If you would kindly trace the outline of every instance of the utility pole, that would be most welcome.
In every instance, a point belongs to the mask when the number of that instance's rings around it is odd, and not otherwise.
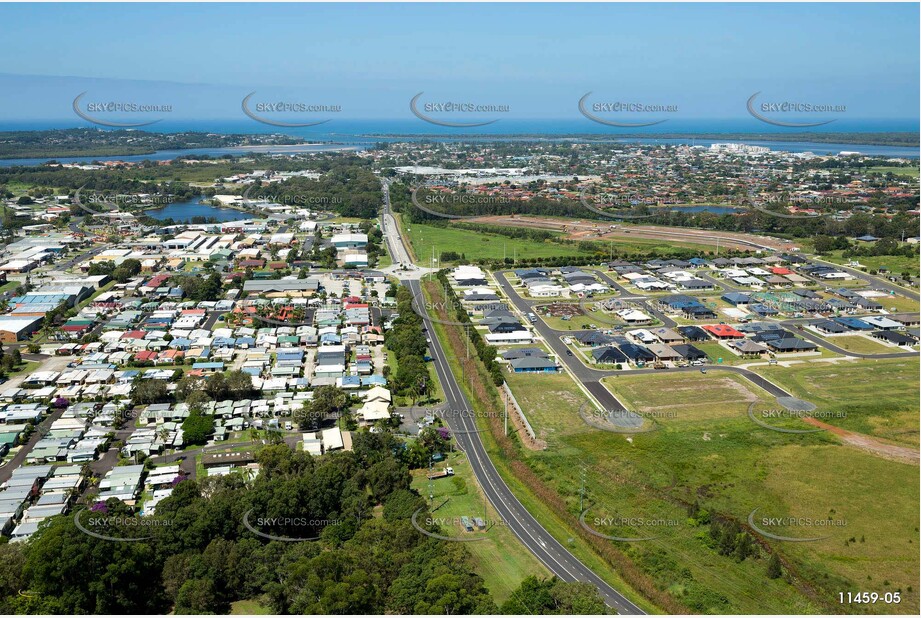
[[[433,498],[434,500],[433,491],[433,481],[432,477],[433,473],[433,460],[430,454],[429,468],[428,483],[428,489],[430,505],[434,505]]]
[[[508,391],[506,390],[504,401],[504,431],[506,438],[508,435]]]
[[[581,485],[580,492],[580,514],[584,512],[584,507],[585,485],[585,468],[583,463],[580,472]]]

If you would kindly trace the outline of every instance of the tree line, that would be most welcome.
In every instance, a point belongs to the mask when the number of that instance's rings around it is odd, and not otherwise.
[[[400,447],[393,435],[356,433],[352,451],[313,457],[281,445],[264,447],[257,455],[261,473],[250,481],[242,474],[176,481],[172,494],[157,505],[152,525],[126,530],[134,511],[115,498],[91,507],[78,506],[81,527],[114,538],[141,538],[134,542],[114,542],[83,533],[72,515],[50,517],[27,542],[0,545],[0,607],[5,614],[166,614],[229,613],[233,602],[252,599],[277,614],[366,614],[605,613],[606,608],[594,586],[528,577],[502,607],[495,604],[463,543],[446,542],[421,534],[410,522],[415,512],[422,523],[430,516],[425,500],[410,488],[410,473],[394,454]]]

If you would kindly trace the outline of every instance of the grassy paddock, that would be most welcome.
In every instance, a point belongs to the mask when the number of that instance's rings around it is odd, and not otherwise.
[[[917,532],[913,524],[918,502],[918,469],[843,447],[832,434],[789,435],[758,428],[746,416],[749,401],[776,407],[773,398],[739,377],[712,372],[705,374],[620,375],[604,381],[621,400],[637,411],[675,411],[675,416],[660,415],[658,431],[630,436],[603,432],[586,426],[578,417],[574,382],[568,389],[541,376],[517,375],[508,380],[537,432],[548,437],[547,451],[520,451],[529,466],[569,504],[571,513],[578,514],[581,467],[586,467],[587,523],[596,523],[599,532],[627,537],[655,536],[650,542],[616,543],[664,589],[695,611],[728,613],[915,612],[918,606],[917,586],[908,590],[918,573]],[[814,543],[782,543],[751,534],[761,544],[755,555],[741,562],[718,554],[706,526],[692,524],[686,506],[695,501],[712,514],[737,520],[745,528],[748,514],[757,507],[764,516],[846,519],[847,525],[821,531],[830,538]],[[901,606],[841,608],[836,597],[839,591],[871,590],[881,592],[902,589]],[[770,551],[780,554],[788,579],[769,580],[765,574]],[[782,375],[825,370],[860,374],[861,368],[856,364],[773,371]],[[607,517],[638,518],[650,527],[604,524]],[[845,402],[848,398],[833,383],[825,386],[825,396]],[[890,386],[882,406],[891,405],[903,391]],[[811,529],[767,531],[788,536],[808,536]],[[863,386],[854,387],[879,401],[881,391]],[[782,424],[801,426],[801,421],[792,420]],[[821,399],[810,391],[810,400]]]
[[[509,238],[501,235],[484,233],[450,227],[443,227],[414,223],[408,225],[404,223],[404,230],[408,228],[408,236],[419,263],[427,264],[435,247],[435,257],[440,258],[440,253],[452,251],[458,254],[464,254],[468,260],[489,259],[500,260],[504,257],[535,258],[533,257],[583,256],[591,254],[579,250],[576,245],[566,245],[550,242],[538,242],[526,239]]]
[[[823,421],[849,430],[890,440],[897,443],[915,446],[919,444],[919,419],[918,385],[919,363],[917,358],[865,360],[848,363],[799,365],[787,368],[781,366],[759,367],[758,372],[800,397],[817,404],[820,410],[843,413],[842,417],[830,416]]]

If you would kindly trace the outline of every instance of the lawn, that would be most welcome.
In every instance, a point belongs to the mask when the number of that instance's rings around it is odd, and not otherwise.
[[[431,383],[434,387],[425,405],[435,405],[445,399],[443,390],[434,367],[434,363],[429,362],[427,365]],[[384,352],[385,356],[384,363],[390,367],[391,375],[396,375],[398,368],[398,364],[396,356],[393,352],[385,348]],[[412,405],[411,398],[407,396],[394,394],[394,405],[399,406],[408,406]],[[423,405],[423,400],[418,400],[416,405]]]
[[[272,614],[272,608],[265,604],[260,600],[256,600],[252,599],[233,602],[232,601],[230,615],[267,615]]]
[[[455,473],[453,477],[437,479],[430,483],[426,477],[427,470],[414,471],[412,485],[422,496],[427,497],[431,488],[435,509],[432,513],[433,518],[443,519],[440,534],[451,537],[466,538],[483,535],[488,540],[465,543],[465,547],[472,555],[477,573],[484,578],[485,584],[499,604],[503,603],[528,575],[536,575],[546,577],[550,575],[544,566],[524,547],[507,526],[499,522],[499,516],[477,486],[468,460],[461,451],[449,454],[443,465],[453,467]],[[460,516],[481,517],[487,524],[487,531],[466,532],[459,522]]]
[[[752,359],[745,359],[735,354],[715,341],[710,341],[706,342],[690,342],[690,344],[707,354],[711,362],[717,363],[718,359],[723,359],[721,364],[730,365],[737,365],[752,362]]]
[[[589,400],[568,374],[564,372],[553,374],[528,374],[510,373],[506,374],[506,380],[516,399],[522,407],[538,438],[547,442],[550,448],[556,449],[563,446],[558,439],[559,435],[584,430],[578,415],[579,408]]]
[[[12,377],[23,373],[30,374],[38,369],[41,364],[41,361],[28,361],[16,366],[12,372],[7,377]]]
[[[704,374],[697,372],[670,373],[666,371],[652,375],[644,374],[632,376],[628,373],[602,379],[604,384],[630,409],[640,413],[654,415],[661,428],[682,423],[720,419],[742,418],[746,413],[748,405],[759,398],[747,381],[733,374],[715,371]]]
[[[543,309],[537,309],[550,303],[543,303],[545,304],[532,306],[532,311],[552,329],[560,331],[583,330],[582,324],[593,323],[592,319],[596,312],[587,311],[582,315],[573,316],[569,319],[565,319],[561,316],[557,316],[547,315]],[[564,300],[558,298],[557,303],[563,303],[571,305],[576,308],[580,307],[578,303]]]
[[[489,234],[451,227],[443,227],[414,223],[408,226],[404,226],[419,264],[428,265],[431,259],[433,246],[435,250],[435,257],[439,259],[442,252],[453,252],[464,255],[468,261],[483,259],[500,260],[504,258],[524,257],[533,258],[537,257],[576,256],[587,255],[574,245],[566,245],[550,242],[536,242],[531,240],[511,238],[495,234]]]
[[[844,414],[840,418],[833,415],[822,420],[849,430],[882,438],[898,443],[915,446],[919,445],[919,415],[918,384],[919,362],[916,357],[903,359],[865,360],[829,365],[817,363],[786,368],[781,366],[759,367],[757,371],[796,395],[818,405],[819,409]]]
[[[914,178],[919,178],[919,168],[916,164],[912,166],[905,167],[897,166],[877,166],[871,167],[866,170],[867,173],[875,173],[884,174],[891,173],[895,175],[907,176]]]
[[[885,345],[874,339],[857,334],[853,335],[843,335],[825,338],[826,340],[851,352],[862,354],[880,354],[904,351],[904,348],[896,348]]]
[[[858,262],[865,267],[865,272],[876,271],[882,267],[887,269],[895,275],[899,275],[903,272],[909,272],[915,277],[919,277],[919,256],[862,256],[846,258],[842,257],[840,250],[821,255],[822,259],[838,264],[845,265],[852,260]]]

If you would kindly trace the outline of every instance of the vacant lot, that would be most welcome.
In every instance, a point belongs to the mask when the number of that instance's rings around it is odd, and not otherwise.
[[[879,354],[890,353],[899,351],[899,349],[884,344],[871,338],[860,335],[843,335],[841,336],[831,337],[827,338],[828,341],[850,352],[865,354]]]
[[[885,268],[895,275],[901,275],[902,272],[908,272],[917,278],[919,274],[919,260],[917,255],[912,257],[904,256],[864,256],[848,258],[841,257],[842,251],[834,251],[826,255],[821,256],[827,261],[839,264],[846,265],[849,261],[854,260],[866,267],[867,271],[877,270],[880,268]],[[916,302],[914,311],[918,311]]]
[[[741,418],[746,414],[747,406],[758,398],[743,379],[734,375],[712,371],[706,374],[696,373],[670,373],[666,370],[659,374],[630,376],[629,373],[605,379],[604,384],[632,409],[638,412],[660,415],[657,419],[662,425],[669,426],[685,422],[729,418]]]
[[[489,259],[498,260],[505,258],[526,258],[587,255],[575,245],[565,245],[549,242],[536,242],[531,240],[510,238],[501,235],[478,232],[452,227],[442,227],[414,223],[408,226],[408,236],[420,264],[428,264],[434,247],[435,257],[439,258],[442,252],[453,252],[465,256],[467,260]]]
[[[906,359],[866,360],[830,365],[821,364],[799,365],[787,368],[777,366],[758,368],[758,372],[800,397],[804,398],[818,405],[820,410],[842,413],[842,417],[822,418],[825,422],[853,431],[889,440],[896,443],[915,446],[919,444],[919,415],[918,384],[919,362],[917,358]]]
[[[656,537],[651,540],[615,543],[661,587],[696,613],[917,612],[918,534],[915,524],[918,498],[918,467],[879,458],[844,445],[831,433],[786,434],[755,427],[746,414],[749,401],[776,407],[774,399],[742,379],[712,371],[707,374],[620,375],[605,382],[626,404],[639,411],[676,411],[674,418],[659,414],[657,431],[629,436],[599,431],[584,424],[578,416],[580,392],[566,387],[562,376],[515,375],[508,380],[537,432],[547,436],[547,451],[521,451],[521,456],[568,504],[571,513],[579,514],[582,467],[585,471],[586,522],[602,533],[631,538]],[[719,554],[706,526],[688,519],[688,505],[695,503],[715,518],[734,520],[746,529],[748,514],[757,507],[761,516],[846,520],[846,524],[813,536],[830,537],[813,543],[783,543],[750,532],[762,547],[742,562]],[[808,398],[819,403],[824,396],[846,399],[867,391],[858,401],[875,400],[876,407],[898,407],[912,390],[916,396],[917,360],[900,367],[898,361],[881,366],[872,378],[888,381],[883,389],[869,389],[866,385],[838,390],[828,383]],[[901,606],[840,608],[838,591],[893,591],[902,589]],[[808,382],[827,380],[830,373],[861,375],[856,363],[829,367],[800,366],[796,371],[771,368],[773,379],[792,389],[780,378],[805,372]],[[779,554],[791,579],[765,577],[770,551]],[[810,535],[812,528],[781,530],[769,527],[767,531],[793,537]],[[892,371],[906,378],[905,389],[899,386],[901,378],[881,377]],[[642,523],[610,523],[610,518],[632,518]],[[917,402],[912,423],[917,427]]]

